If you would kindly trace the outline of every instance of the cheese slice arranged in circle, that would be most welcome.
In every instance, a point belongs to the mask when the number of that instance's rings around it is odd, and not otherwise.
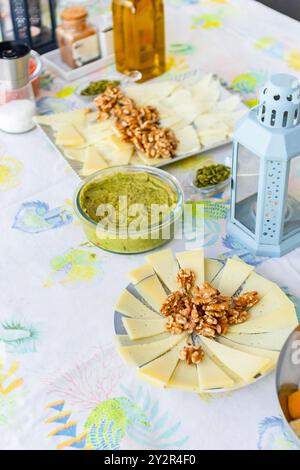
[[[34,121],[40,124],[44,125],[48,125],[54,128],[63,124],[67,124],[67,123],[76,125],[83,126],[86,120],[87,114],[85,108],[81,109],[77,109],[69,112],[57,113],[48,115],[38,116],[34,116]]]
[[[139,319],[127,318],[123,317],[122,321],[125,328],[128,334],[131,339],[137,339],[144,338],[156,335],[165,332],[166,318],[150,319]]]
[[[199,391],[199,383],[198,379],[197,366],[193,364],[188,365],[185,361],[180,360],[177,365],[168,383],[168,388],[175,388],[188,391],[195,392]]]
[[[241,292],[241,293],[257,291],[260,298],[261,300],[273,287],[277,285],[276,284],[266,279],[260,275],[255,272],[252,272],[242,287]]]
[[[141,344],[130,346],[126,346],[118,347],[117,349],[120,355],[127,364],[131,365],[140,366],[149,362],[168,351],[175,346],[182,340],[188,336],[185,332],[184,334],[180,335],[170,335],[166,338],[162,340],[153,342],[150,346],[149,343]]]
[[[204,265],[205,277],[205,281],[211,283],[213,280],[223,268],[223,264],[219,261],[214,259],[206,258],[205,257]]]
[[[241,324],[231,326],[230,331],[234,333],[243,333],[247,334],[266,333],[276,330],[284,328],[290,326],[297,326],[298,322],[296,313],[295,309],[293,305],[287,305],[260,317],[251,320],[251,315],[249,320]]]
[[[176,257],[178,261],[181,268],[184,269],[191,269],[195,273],[196,277],[196,285],[201,286],[203,285],[205,279],[204,256],[203,249],[197,249],[197,250],[181,252],[180,253],[176,253]]]
[[[139,377],[144,377],[149,381],[155,385],[163,387],[167,385],[179,361],[179,354],[182,349],[186,343],[186,339],[185,338],[169,351],[139,369],[138,374]]]
[[[228,375],[205,353],[205,358],[201,363],[197,365],[197,370],[200,390],[205,390],[223,388],[229,388],[234,386],[234,380]]]
[[[267,315],[274,311],[278,310],[280,307],[285,308],[293,307],[295,305],[291,302],[283,291],[279,287],[275,285],[266,295],[262,297],[258,303],[249,310],[250,316],[248,321],[260,318],[262,316]]]
[[[236,343],[231,340],[229,340],[225,337],[218,337],[218,342],[234,349],[262,357],[268,358],[270,362],[259,372],[265,373],[274,368],[278,360],[280,352],[264,349],[260,349]]]
[[[147,256],[146,255],[146,260],[152,267],[162,281],[171,292],[176,291],[178,287],[176,280],[176,275],[178,271],[178,265],[174,257],[171,249],[168,249],[156,252]]]
[[[290,333],[294,330],[294,326],[291,326],[281,330],[276,330],[272,332],[267,333],[249,334],[236,333],[236,334],[230,332],[226,334],[226,338],[241,344],[247,345],[258,348],[280,351]]]
[[[222,295],[233,296],[238,289],[243,283],[254,269],[254,267],[242,262],[235,259],[228,259],[222,272],[219,283],[217,287],[220,291]]]
[[[230,369],[242,379],[247,382],[253,380],[255,376],[259,374],[262,369],[269,364],[269,359],[256,356],[240,351],[230,348],[215,341],[201,336],[201,340],[211,353],[211,354],[216,356],[224,365]]]
[[[147,318],[152,319],[156,319],[160,318],[159,315],[149,308],[126,289],[124,289],[115,306],[115,310],[123,314],[132,318],[141,318],[145,319]]]
[[[134,285],[136,289],[149,305],[159,312],[162,305],[166,299],[167,295],[160,282],[158,278],[149,264],[146,264],[139,268],[136,269],[129,274],[129,278]]]
[[[117,346],[132,346],[137,345],[148,344],[165,339],[170,337],[170,335],[168,332],[164,332],[155,336],[144,338],[133,340],[126,334],[116,335],[114,335],[114,340]]]

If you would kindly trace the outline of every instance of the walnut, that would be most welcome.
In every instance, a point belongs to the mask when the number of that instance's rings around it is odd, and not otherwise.
[[[245,310],[238,309],[234,308],[230,308],[232,309],[229,309],[227,317],[228,318],[228,322],[230,325],[234,325],[239,324],[244,322],[248,319],[249,315],[249,313]]]
[[[254,291],[252,292],[247,292],[233,299],[234,301],[234,305],[237,307],[247,308],[251,308],[252,307],[258,303],[260,299],[259,300],[258,292]]]
[[[187,362],[188,365],[193,364],[198,364],[202,362],[204,358],[205,354],[201,346],[195,346],[188,342],[180,352],[179,355],[179,359]]]
[[[180,269],[177,274],[176,280],[179,287],[189,290],[194,286],[195,282],[195,274],[192,270],[188,269]]]
[[[186,295],[186,294],[180,291],[176,291],[168,295],[168,296],[161,308],[160,311],[164,316],[174,315],[177,313],[184,312],[187,307],[188,309],[189,305],[189,300]]]

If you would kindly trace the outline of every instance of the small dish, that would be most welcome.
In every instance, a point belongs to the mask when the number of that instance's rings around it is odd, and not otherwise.
[[[218,183],[214,185],[203,187],[202,188],[198,187],[195,183],[195,176],[194,171],[191,179],[191,183],[195,191],[204,198],[208,198],[220,193],[225,190],[228,185],[229,185],[231,180],[231,176],[230,176],[225,180]]]
[[[176,223],[181,217],[183,210],[184,198],[182,189],[178,181],[173,176],[162,170],[145,166],[128,166],[124,165],[104,169],[95,173],[83,181],[76,190],[74,198],[74,209],[81,222],[87,237],[92,243],[107,251],[123,254],[138,253],[146,252],[162,245],[172,239],[175,233]],[[174,194],[176,202],[176,207],[171,207],[168,215],[161,221],[156,223],[152,223],[148,226],[137,231],[131,230],[127,224],[126,227],[117,226],[116,220],[107,226],[97,222],[90,217],[83,208],[81,202],[84,193],[83,192],[89,184],[102,181],[117,174],[143,174],[146,173],[159,180],[171,190]],[[128,211],[126,215],[128,218]]]
[[[290,424],[291,418],[289,414],[288,403],[288,396],[292,393],[300,389],[300,325],[290,334],[282,349],[279,358],[276,370],[276,390],[280,408],[287,432],[292,439],[299,448],[300,450],[300,437],[297,436]]]

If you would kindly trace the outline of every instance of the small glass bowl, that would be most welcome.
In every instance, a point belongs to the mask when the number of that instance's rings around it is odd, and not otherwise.
[[[74,209],[82,224],[82,226],[89,241],[107,251],[116,253],[125,254],[143,253],[149,251],[162,245],[174,238],[176,223],[181,217],[183,212],[184,198],[183,191],[177,179],[168,173],[157,168],[147,166],[137,165],[128,166],[124,165],[100,170],[84,180],[77,189],[74,196]],[[160,179],[172,189],[177,197],[177,201],[176,206],[164,220],[159,223],[151,225],[146,229],[140,231],[137,238],[136,233],[131,236],[127,229],[104,227],[90,218],[85,212],[80,204],[80,196],[83,189],[89,184],[98,180],[104,179],[117,173],[147,173]]]
[[[276,390],[280,408],[287,432],[292,439],[299,448],[300,450],[300,437],[298,437],[292,428],[289,423],[290,419],[287,403],[288,395],[300,389],[300,324],[290,335],[286,341],[281,351],[276,370]]]
[[[195,191],[204,198],[208,198],[218,194],[225,190],[226,188],[230,183],[231,179],[231,175],[225,180],[218,183],[217,184],[204,187],[198,187],[195,183],[195,176],[193,172],[192,180],[191,183]]]

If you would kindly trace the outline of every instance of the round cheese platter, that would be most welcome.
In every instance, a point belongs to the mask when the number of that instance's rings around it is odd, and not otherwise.
[[[116,345],[118,352],[125,363],[136,368],[137,376],[146,382],[158,387],[175,389],[198,393],[215,393],[232,391],[245,387],[258,381],[274,370],[282,347],[289,334],[299,324],[294,305],[282,290],[273,282],[256,273],[253,267],[245,263],[237,257],[224,261],[204,257],[202,249],[173,254],[169,248],[146,255],[146,263],[128,274],[130,283],[122,292],[115,306],[114,320]],[[198,323],[186,327],[181,325],[177,315],[182,316],[183,309],[178,307],[182,298],[187,303],[192,302]],[[218,317],[214,332],[202,327],[203,319],[211,319],[211,307],[215,310],[221,309],[227,305]],[[180,282],[180,274],[192,273],[193,284],[187,287]]]

